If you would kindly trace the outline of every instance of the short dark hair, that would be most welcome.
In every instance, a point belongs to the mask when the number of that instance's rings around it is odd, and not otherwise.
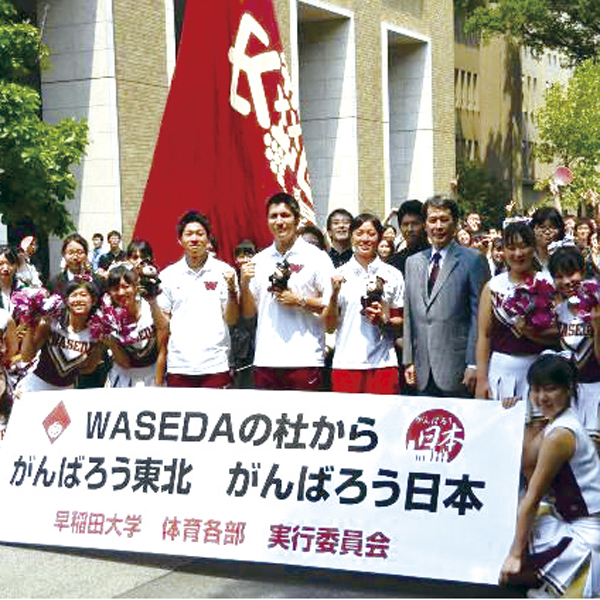
[[[573,273],[585,270],[585,260],[579,248],[575,246],[564,246],[556,249],[550,256],[548,264],[548,268],[553,278],[562,275],[572,275]]]
[[[111,290],[117,287],[123,278],[129,285],[135,285],[139,278],[136,271],[123,265],[119,265],[109,271],[107,279],[107,289]]]
[[[84,279],[79,280],[75,279],[68,283],[65,289],[64,299],[66,299],[75,291],[80,288],[84,288],[89,292],[93,299],[92,309],[97,306],[98,301],[99,297],[98,290],[95,285],[91,282]]]
[[[312,234],[317,238],[318,242],[318,246],[321,250],[325,250],[326,248],[325,238],[323,232],[316,226],[312,224],[308,224],[301,227],[298,231],[298,235],[302,236],[305,234]]]
[[[423,221],[423,203],[416,199],[411,199],[403,202],[400,206],[397,213],[398,225],[401,226],[401,221],[405,215],[413,215],[418,216],[421,221]]]
[[[78,233],[74,233],[69,235],[63,240],[61,252],[64,256],[67,247],[70,242],[75,242],[82,246],[86,255],[88,254],[88,242],[83,236]]]
[[[153,260],[153,252],[152,248],[150,244],[147,240],[141,239],[135,239],[130,242],[127,248],[126,253],[126,257],[129,258],[135,253],[138,252],[143,260]]]
[[[18,265],[18,255],[16,249],[12,246],[6,245],[2,245],[0,248],[0,256],[5,256],[8,261],[11,265]]]
[[[583,217],[577,220],[574,229],[575,234],[580,227],[586,225],[589,227],[590,231],[586,241],[589,244],[592,234],[596,232],[596,225],[594,221],[589,218]]]
[[[524,222],[516,222],[508,224],[503,230],[502,237],[503,246],[506,247],[514,243],[516,238],[520,238],[528,247],[535,247],[535,236],[532,227],[527,222],[523,221]]]
[[[100,238],[103,242],[104,238],[104,237],[102,233],[97,233],[99,232],[92,234],[92,240],[95,239]]]
[[[378,235],[378,240],[381,240],[384,229],[382,224],[379,218],[375,215],[371,213],[361,213],[353,219],[350,229],[351,234],[357,229],[361,227],[364,223],[371,222],[377,231]]]
[[[527,381],[530,386],[540,386],[552,384],[566,387],[574,397],[577,393],[577,383],[578,377],[576,364],[573,362],[558,354],[552,353],[540,355],[531,365],[527,373]]]
[[[337,208],[330,213],[327,218],[326,229],[329,231],[331,228],[331,222],[335,215],[340,215],[346,217],[351,221],[353,220],[353,215],[347,210],[343,208]]]
[[[452,198],[441,195],[434,195],[426,200],[423,206],[422,213],[424,222],[427,220],[427,214],[429,207],[434,208],[448,210],[451,212],[452,218],[455,224],[457,224],[459,220],[459,209],[457,203]]]
[[[530,223],[532,228],[543,225],[544,222],[549,220],[559,231],[557,239],[563,239],[565,234],[564,222],[562,217],[558,210],[552,207],[545,206],[537,209],[532,216]]]
[[[193,210],[189,210],[180,218],[177,224],[177,234],[179,239],[181,238],[184,230],[187,225],[191,223],[197,223],[201,224],[204,228],[208,236],[210,236],[211,230],[210,222],[207,217],[203,214],[197,211]]]
[[[107,235],[107,239],[108,239],[113,236],[116,236],[120,238],[118,239],[122,239],[122,236],[120,232],[116,230],[111,230]]]
[[[271,205],[282,204],[287,205],[290,210],[293,214],[296,221],[298,222],[300,219],[300,208],[298,203],[296,199],[292,196],[286,192],[278,192],[272,196],[267,200],[266,207],[266,213],[268,216]]]

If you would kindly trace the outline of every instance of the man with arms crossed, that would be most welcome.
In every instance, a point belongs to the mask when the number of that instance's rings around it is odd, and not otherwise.
[[[319,390],[322,382],[325,344],[324,339],[324,325],[321,315],[330,298],[333,266],[326,253],[304,241],[297,233],[300,216],[298,202],[287,193],[281,192],[270,198],[267,203],[267,213],[268,225],[274,239],[273,244],[256,255],[253,260],[242,267],[240,279],[242,315],[247,316],[258,315],[254,364],[254,382],[257,389]]]
[[[477,331],[477,315],[479,298],[482,287],[489,278],[489,269],[485,259],[478,251],[458,245],[454,238],[458,220],[458,207],[453,200],[439,195],[426,200],[423,209],[426,231],[433,247],[409,257],[406,262],[404,316],[404,353],[405,375],[408,383],[417,386],[421,395],[463,397],[473,393],[476,381],[475,347]]]
[[[237,281],[233,268],[209,254],[210,224],[206,216],[195,211],[188,211],[180,220],[177,227],[179,243],[185,252],[183,258],[162,271],[160,275],[162,292],[157,301],[171,322],[167,353],[167,385],[171,387],[198,387],[225,388],[231,385],[231,376],[229,370],[229,358],[230,342],[228,327],[237,324],[239,313]],[[161,382],[160,373],[161,365],[157,365],[157,380]]]

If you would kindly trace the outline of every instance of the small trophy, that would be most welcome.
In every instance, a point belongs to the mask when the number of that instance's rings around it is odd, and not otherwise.
[[[286,290],[288,286],[288,282],[291,275],[290,266],[286,258],[281,262],[276,264],[274,273],[269,278],[271,286],[267,289],[271,292],[280,293]]]
[[[141,293],[144,298],[155,298],[160,292],[160,279],[158,275],[158,269],[151,261],[146,260],[141,262],[138,267],[139,277],[139,284],[141,289]]]
[[[363,307],[363,311],[375,302],[381,302],[383,297],[384,287],[384,280],[379,276],[373,276],[367,281],[366,292],[361,298],[361,303]]]

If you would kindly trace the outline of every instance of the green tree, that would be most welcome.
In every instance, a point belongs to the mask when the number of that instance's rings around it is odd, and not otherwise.
[[[484,229],[495,228],[500,228],[505,215],[505,207],[510,201],[510,187],[508,183],[489,173],[484,163],[479,160],[468,160],[462,157],[457,159],[457,178],[456,197],[463,218],[470,212],[478,212],[481,216]]]
[[[41,120],[41,101],[39,92],[30,82],[37,69],[45,67],[49,51],[41,42],[41,31],[23,17],[9,0],[0,0],[0,209],[3,224],[16,225],[24,220],[31,221],[39,235],[55,234],[61,237],[73,230],[74,226],[65,203],[75,195],[76,181],[70,167],[79,163],[87,145],[87,123],[65,118],[54,125]]]
[[[543,162],[551,164],[557,162],[569,167],[574,173],[573,183],[563,189],[562,200],[570,209],[576,209],[581,201],[589,200],[590,190],[600,189],[600,179],[597,167],[600,163],[600,111],[597,100],[600,96],[600,64],[589,60],[577,67],[567,85],[556,83],[545,92],[544,102],[537,112],[537,127],[539,138],[535,155]],[[546,186],[549,182],[541,182],[540,187]]]
[[[497,35],[508,34],[539,55],[546,49],[561,51],[571,65],[578,64],[590,58],[597,59],[600,55],[600,2],[596,0],[498,0],[494,2],[486,2],[484,7],[480,0],[455,0],[458,9],[467,10],[470,15],[465,28],[468,33],[479,32],[485,40]]]

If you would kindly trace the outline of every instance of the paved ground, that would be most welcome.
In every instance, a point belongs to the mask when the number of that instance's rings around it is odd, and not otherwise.
[[[274,565],[193,559],[177,557],[53,548],[37,548],[13,545],[0,545],[0,598],[299,598],[517,598],[525,596],[514,591],[490,586],[482,586],[379,576]]]

